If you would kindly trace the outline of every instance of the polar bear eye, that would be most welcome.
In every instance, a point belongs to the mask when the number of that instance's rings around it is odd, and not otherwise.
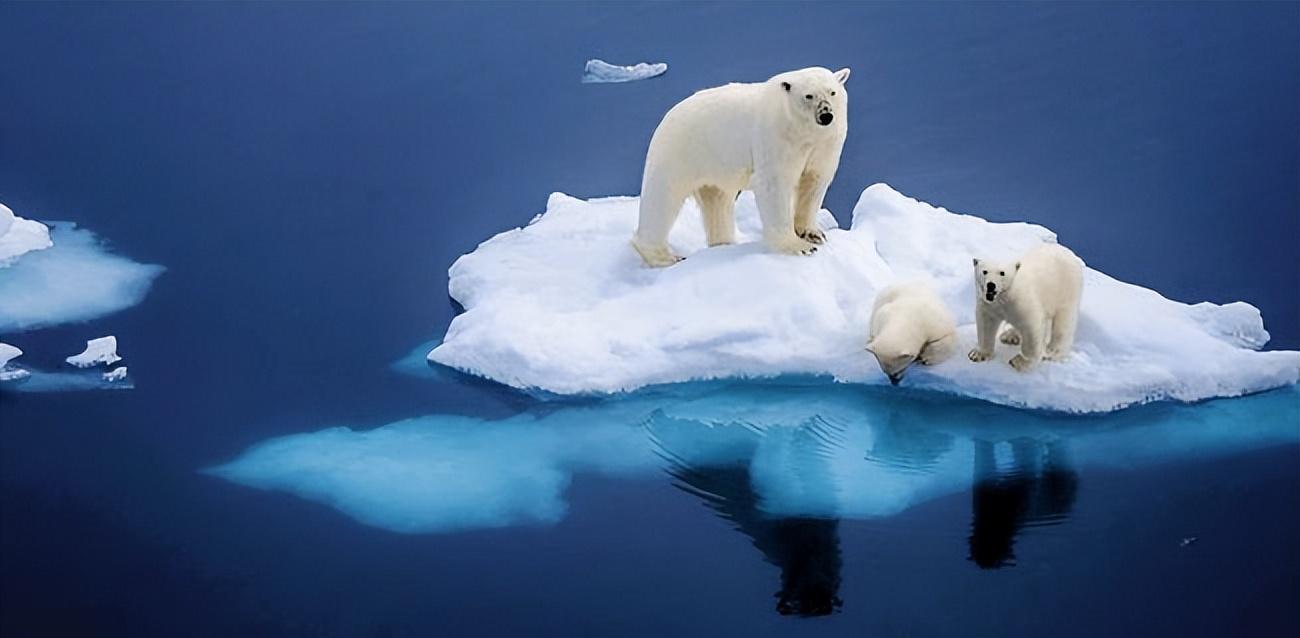
[[[1005,276],[1005,272],[1003,271],[999,272],[1000,276]]]
[[[807,94],[806,96],[805,94],[805,99],[809,100],[813,99],[813,95],[809,94]]]
[[[830,94],[831,96],[835,96],[836,95],[836,91],[831,91]]]
[[[987,270],[984,270],[983,273],[983,275],[987,275],[989,274]]]

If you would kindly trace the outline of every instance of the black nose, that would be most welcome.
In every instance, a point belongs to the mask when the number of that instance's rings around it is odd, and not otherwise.
[[[996,284],[992,282],[988,282],[986,286],[986,288],[987,292],[992,293],[996,291]]]
[[[833,114],[829,113],[822,113],[818,115],[818,121],[820,125],[824,126],[828,125],[832,122],[833,118]]]

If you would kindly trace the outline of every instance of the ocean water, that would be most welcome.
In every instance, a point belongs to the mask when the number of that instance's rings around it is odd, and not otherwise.
[[[25,349],[24,363],[50,371],[91,338],[115,333],[136,387],[124,392],[0,394],[0,633],[7,635],[902,635],[1289,635],[1299,629],[1300,398],[1293,389],[1191,406],[1151,405],[1103,417],[1069,418],[908,393],[819,386],[799,380],[663,388],[614,401],[543,401],[446,371],[392,367],[418,344],[440,336],[457,309],[446,297],[446,266],[492,234],[528,222],[554,190],[582,197],[636,193],[645,146],[662,112],[695,89],[810,65],[852,68],[850,137],[826,206],[844,223],[862,187],[882,181],[920,199],[994,219],[1043,223],[1096,268],[1186,302],[1245,300],[1261,308],[1275,348],[1300,348],[1300,273],[1294,253],[1300,218],[1300,11],[1292,4],[999,5],[778,4],[0,4],[0,200],[25,217],[76,222],[134,260],[166,267],[140,305],[95,321],[0,335]],[[593,57],[619,64],[667,61],[664,77],[620,85],[581,84],[582,64]]]

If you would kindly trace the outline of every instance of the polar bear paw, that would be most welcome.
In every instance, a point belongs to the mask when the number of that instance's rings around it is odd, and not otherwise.
[[[807,228],[805,229],[796,229],[796,235],[802,239],[813,244],[820,245],[826,243],[826,235],[820,228]]]
[[[806,256],[814,254],[817,250],[817,246],[810,242],[791,235],[788,239],[784,239],[768,242],[771,249],[775,252],[790,255],[799,255]]]
[[[973,362],[981,362],[986,361],[992,356],[992,352],[988,352],[982,351],[978,349],[972,349],[968,354],[968,358]]]
[[[1057,362],[1066,361],[1069,357],[1069,352],[1056,349],[1048,348],[1044,354],[1044,359],[1050,361]]]
[[[680,261],[684,258],[674,254],[667,246],[651,247],[644,246],[633,240],[632,245],[637,252],[648,266],[657,268],[670,266]]]
[[[1019,345],[1021,341],[1021,335],[1014,327],[1008,327],[1000,334],[1000,341],[1005,344],[1012,345]]]
[[[1009,362],[1009,365],[1017,371],[1020,372],[1025,372],[1032,368],[1035,364],[1035,362],[1017,353]]]

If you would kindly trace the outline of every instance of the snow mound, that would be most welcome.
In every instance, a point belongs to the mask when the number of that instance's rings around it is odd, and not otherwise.
[[[45,249],[52,246],[48,228],[41,223],[15,216],[11,209],[0,203],[0,268],[7,266],[28,252]]]
[[[648,79],[661,75],[667,71],[668,65],[664,63],[640,63],[630,66],[623,66],[613,65],[599,59],[591,59],[586,63],[582,80],[583,83],[620,83]]]
[[[115,336],[109,336],[89,340],[84,351],[77,355],[67,357],[66,362],[74,366],[82,368],[93,367],[97,365],[110,365],[122,359],[117,353],[117,342]]]
[[[32,329],[56,324],[89,320],[130,307],[142,300],[155,278],[164,269],[160,266],[141,264],[108,252],[94,234],[67,223],[54,223],[53,246],[46,249],[15,256],[7,262],[0,258],[0,333]],[[13,235],[23,220],[18,220],[5,236]]]
[[[501,233],[458,260],[450,269],[449,294],[467,310],[453,320],[441,344],[428,353],[429,360],[518,388],[561,394],[600,394],[632,390],[649,385],[733,377],[828,376],[840,382],[879,384],[888,382],[863,347],[875,291],[900,280],[927,278],[958,319],[959,351],[953,359],[932,368],[914,366],[902,384],[977,398],[1012,406],[1074,412],[1102,412],[1156,400],[1192,401],[1245,394],[1296,383],[1300,376],[1300,351],[1258,352],[1269,339],[1258,310],[1246,303],[1186,305],[1091,269],[1086,270],[1079,330],[1074,355],[1064,363],[1046,363],[1023,375],[1005,364],[1016,351],[1000,343],[992,362],[973,364],[963,354],[974,345],[971,257],[1012,258],[1038,243],[1056,241],[1052,231],[1027,223],[996,223],[934,207],[877,184],[862,192],[849,230],[838,229],[831,214],[822,210],[818,222],[828,230],[828,243],[810,258],[770,254],[757,242],[761,229],[752,193],[743,193],[737,203],[738,245],[706,249],[698,208],[689,202],[669,239],[676,250],[690,258],[668,269],[646,269],[627,242],[636,226],[638,202],[635,198],[576,199],[556,192],[545,210],[526,227]]]

